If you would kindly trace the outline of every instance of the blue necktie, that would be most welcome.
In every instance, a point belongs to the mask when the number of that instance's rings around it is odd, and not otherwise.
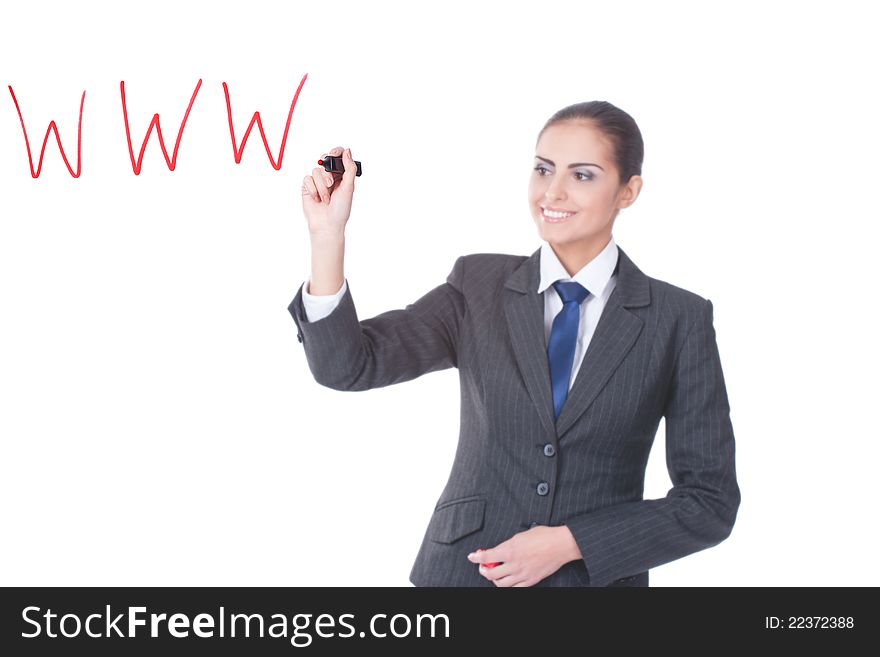
[[[567,397],[577,338],[580,313],[580,304],[589,296],[589,291],[577,282],[556,281],[553,285],[563,302],[563,308],[554,319],[547,347],[555,416],[557,419]]]

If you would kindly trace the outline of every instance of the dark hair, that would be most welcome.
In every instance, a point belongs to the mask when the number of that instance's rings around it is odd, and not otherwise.
[[[644,156],[644,146],[641,133],[635,121],[629,114],[608,102],[595,100],[571,105],[556,112],[545,124],[538,136],[538,141],[547,128],[561,122],[575,120],[584,120],[592,122],[605,136],[611,144],[613,158],[619,172],[620,184],[625,184],[634,175],[640,175]]]

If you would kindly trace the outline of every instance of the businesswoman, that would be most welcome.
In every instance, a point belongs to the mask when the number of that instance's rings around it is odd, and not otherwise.
[[[643,137],[631,116],[608,102],[595,100],[566,107],[553,115],[539,133],[528,190],[529,207],[542,244],[531,256],[484,253],[459,256],[445,282],[405,307],[360,320],[351,287],[343,272],[344,230],[350,214],[355,183],[352,152],[338,146],[329,153],[344,158],[345,174],[331,174],[319,167],[303,180],[302,201],[312,243],[311,275],[288,306],[316,382],[337,390],[358,391],[408,381],[429,372],[456,366],[461,386],[461,430],[451,474],[431,516],[409,580],[417,586],[647,586],[649,569],[720,543],[731,534],[741,498],[736,478],[734,436],[709,299],[644,274],[613,240],[612,229],[619,212],[635,203],[642,185]],[[673,486],[662,499],[643,499],[645,469],[660,419],[665,418],[667,466]]]

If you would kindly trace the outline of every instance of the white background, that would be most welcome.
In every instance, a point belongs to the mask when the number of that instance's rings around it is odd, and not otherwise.
[[[0,524],[0,583],[8,585],[407,585],[410,568],[451,465],[458,436],[458,378],[454,368],[369,393],[339,393],[314,383],[287,306],[309,271],[309,246],[298,186],[319,155],[334,145],[348,146],[363,164],[347,234],[346,271],[361,319],[408,304],[444,281],[457,255],[475,252],[532,253],[540,244],[525,199],[536,135],[552,112],[577,101],[607,99],[636,118],[646,145],[641,197],[617,219],[613,236],[645,273],[710,298],[732,411],[742,503],[732,536],[718,546],[651,570],[651,585],[877,585],[877,421],[876,199],[877,157],[876,36],[869,3],[705,2],[371,3],[336,1],[271,3],[16,3],[4,9],[0,59]],[[118,85],[124,79],[136,153],[154,112],[159,112],[170,152],[193,87],[204,80],[185,129],[175,172],[169,172],[153,135],[139,177],[131,172]],[[19,119],[6,85],[14,86],[37,157],[49,121],[55,120],[74,163],[79,97],[85,89],[81,178],[69,176],[51,136],[40,179],[31,178]],[[255,130],[239,165],[233,162],[222,83],[229,84],[238,140],[258,109],[275,155],[293,94],[305,73],[280,172],[271,167]],[[647,472],[646,498],[664,497],[668,488],[662,423]]]

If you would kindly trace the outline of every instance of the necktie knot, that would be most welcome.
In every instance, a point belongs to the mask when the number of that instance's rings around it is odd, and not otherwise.
[[[579,305],[584,301],[590,292],[580,284],[574,281],[565,282],[563,281],[558,281],[552,284],[562,300],[564,304],[574,301]]]

